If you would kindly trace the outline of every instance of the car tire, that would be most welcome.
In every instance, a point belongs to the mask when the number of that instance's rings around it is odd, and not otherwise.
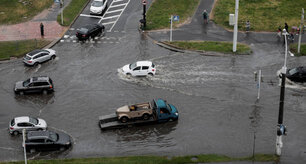
[[[142,118],[144,119],[142,120],[148,120],[150,117],[150,115],[146,113],[147,114],[143,114]]]
[[[20,133],[18,131],[14,131],[12,134],[12,135],[16,136]]]
[[[32,65],[35,67],[38,65],[38,62],[37,62]]]
[[[129,120],[128,117],[124,116],[120,118],[120,121],[123,123],[129,122],[127,121]]]
[[[19,95],[24,95],[24,92],[23,91],[19,91]]]
[[[51,55],[51,60],[53,60],[57,57],[54,55],[52,57]]]
[[[42,91],[43,95],[47,95],[48,93],[48,91],[46,90],[44,90]]]
[[[61,146],[59,150],[62,151],[64,151],[66,148],[67,147]]]
[[[40,129],[36,129],[39,131],[43,131],[43,129],[39,128]]]
[[[148,75],[153,76],[153,73],[148,73]]]
[[[126,73],[126,76],[129,78],[132,76],[131,73]]]
[[[33,147],[31,150],[30,148],[30,153],[35,153],[36,151]]]
[[[169,121],[170,122],[174,121],[173,118],[170,118]]]

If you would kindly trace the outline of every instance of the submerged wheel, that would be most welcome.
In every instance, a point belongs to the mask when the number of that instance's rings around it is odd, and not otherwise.
[[[18,131],[14,131],[12,134],[15,136],[16,136],[20,133]]]
[[[128,117],[124,116],[125,117],[121,117],[120,121],[123,123],[129,122],[128,121]]]
[[[47,95],[48,93],[48,91],[46,90],[44,90],[42,91],[43,95]]]
[[[24,93],[25,92],[21,91],[20,90],[19,95],[24,95]]]
[[[32,65],[35,67],[38,65],[38,62],[37,62]]]
[[[31,150],[30,148],[30,153],[35,153],[36,151],[33,147]]]
[[[51,58],[51,60],[54,60],[56,57],[54,54]]]

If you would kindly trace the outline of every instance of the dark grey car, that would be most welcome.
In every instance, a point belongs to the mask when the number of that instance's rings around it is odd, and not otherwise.
[[[22,95],[26,93],[41,93],[46,94],[50,92],[53,92],[54,90],[53,82],[52,82],[51,78],[50,78],[46,76],[40,76],[38,77],[33,77],[23,81],[16,82],[14,90],[15,93],[18,94]]]
[[[64,133],[59,132],[47,131],[31,131],[26,134],[25,146],[26,150],[26,151],[31,152],[39,151],[54,150],[60,150],[62,151],[69,148],[71,145],[71,140],[70,136]]]

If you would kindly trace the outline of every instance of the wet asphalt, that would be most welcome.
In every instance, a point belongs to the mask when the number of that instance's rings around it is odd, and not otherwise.
[[[89,43],[74,42],[73,30],[69,30],[66,34],[71,40],[57,43],[52,49],[57,51],[57,59],[35,67],[25,67],[20,59],[0,64],[0,104],[1,108],[0,121],[0,161],[23,160],[23,153],[21,145],[22,136],[10,136],[7,129],[9,120],[16,116],[28,115],[42,118],[46,120],[50,129],[68,133],[75,140],[72,148],[63,152],[48,152],[28,154],[29,159],[70,158],[107,156],[150,155],[161,155],[165,156],[199,154],[222,154],[235,157],[252,156],[253,152],[271,154],[275,152],[276,129],[278,114],[280,87],[276,72],[282,67],[284,60],[284,48],[282,44],[277,42],[250,42],[253,54],[240,56],[230,55],[222,57],[214,56],[205,56],[194,53],[183,53],[173,52],[158,46],[148,37],[137,30],[138,20],[142,18],[142,5],[134,5],[132,0],[111,32],[107,32],[103,37]],[[149,101],[154,98],[163,98],[178,108],[180,117],[177,122],[101,132],[98,125],[98,116],[113,113],[116,108],[128,104]],[[281,159],[281,163],[305,163],[306,132],[304,130],[306,113],[305,86],[293,84],[286,88],[284,122],[288,129],[288,135],[284,137],[284,145]],[[55,93],[47,95],[31,95],[19,96],[14,94],[13,89],[14,83],[37,75],[48,75],[54,80]],[[152,60],[157,66],[157,76],[146,78],[128,78],[118,73],[118,68],[138,60]],[[256,102],[257,96],[256,80],[254,82],[254,71],[262,70],[264,80],[261,86],[260,100]],[[305,64],[306,57],[294,57],[288,56],[288,69]],[[82,24],[99,20],[80,16],[71,28],[77,28]],[[149,34],[158,41],[157,36],[162,33]]]

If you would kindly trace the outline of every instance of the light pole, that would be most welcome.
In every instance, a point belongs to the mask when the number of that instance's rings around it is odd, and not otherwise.
[[[239,0],[236,0],[235,7],[235,21],[234,28],[233,43],[233,52],[236,52],[237,44],[237,40],[238,24],[238,16],[239,4]]]
[[[285,83],[287,67],[286,68],[287,58],[287,51],[288,53],[287,46],[287,38],[288,34],[286,30],[284,29],[283,28],[283,33],[285,41],[285,56],[284,65],[281,70],[281,85],[280,98],[279,107],[278,124],[277,128],[276,145],[276,155],[280,156],[281,154],[281,148],[283,147],[282,138],[283,135],[286,135],[286,128],[283,124],[283,115],[284,105],[285,87]]]

